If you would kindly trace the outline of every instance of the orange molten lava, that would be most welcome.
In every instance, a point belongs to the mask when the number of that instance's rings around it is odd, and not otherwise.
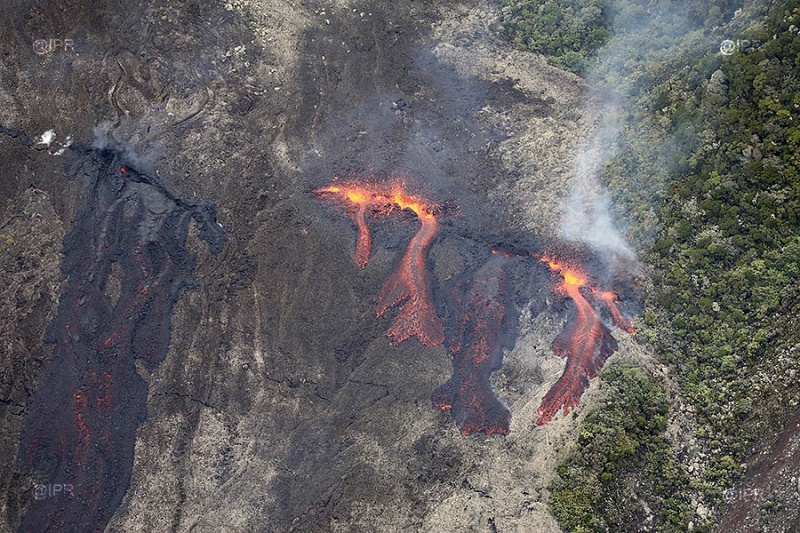
[[[377,200],[372,192],[366,189],[354,186],[331,186],[314,191],[318,194],[332,194],[339,195],[348,202],[356,206],[356,210],[352,215],[357,226],[358,230],[354,259],[357,265],[362,268],[367,266],[369,259],[371,244],[371,236],[366,221],[366,215],[367,209],[376,204]]]
[[[559,272],[563,278],[557,289],[571,299],[576,304],[577,314],[574,320],[566,326],[553,343],[552,348],[557,355],[567,358],[567,364],[562,375],[546,394],[538,410],[537,424],[542,425],[550,421],[563,405],[565,415],[578,404],[591,379],[595,377],[606,360],[617,349],[617,342],[600,320],[596,311],[583,295],[580,288],[587,285],[587,278],[580,269],[544,257],[540,259],[547,263],[551,270]],[[607,303],[617,326],[632,333],[633,329],[628,321],[624,319],[616,304],[617,296],[612,292],[593,291]]]
[[[398,305],[402,306],[387,334],[392,340],[392,344],[396,345],[413,336],[417,336],[421,343],[428,346],[440,345],[444,340],[444,328],[433,306],[425,265],[425,252],[438,231],[438,223],[433,215],[426,213],[420,216],[421,228],[412,239],[396,270],[387,280],[378,298],[377,317],[381,316],[390,308]]]
[[[396,345],[413,336],[417,336],[421,343],[430,346],[441,344],[444,340],[444,329],[433,305],[425,265],[426,251],[438,232],[438,224],[432,206],[423,200],[407,194],[399,185],[389,190],[350,184],[346,185],[334,185],[316,190],[317,195],[334,194],[356,208],[353,217],[358,227],[355,255],[355,262],[362,268],[367,265],[371,246],[371,239],[366,220],[367,209],[371,209],[380,214],[388,214],[396,209],[403,210],[408,209],[416,214],[422,225],[412,239],[396,270],[387,280],[378,298],[377,317],[381,316],[389,309],[398,305],[402,307],[386,335],[392,339],[392,344]]]
[[[635,333],[636,331],[632,324],[621,312],[617,304],[618,298],[615,292],[609,291],[594,291],[607,305],[610,311],[615,324],[619,328],[631,334]]]

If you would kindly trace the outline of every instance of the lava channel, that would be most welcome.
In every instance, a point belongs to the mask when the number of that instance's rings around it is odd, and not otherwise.
[[[404,209],[410,209],[416,213],[421,223],[421,227],[412,239],[395,272],[390,275],[379,295],[376,314],[379,318],[390,308],[399,305],[400,309],[386,335],[392,339],[392,344],[396,345],[413,336],[417,336],[421,343],[427,346],[440,345],[444,340],[444,329],[433,305],[425,262],[427,249],[438,232],[438,225],[435,215],[422,203],[412,198],[407,198],[398,193],[393,196],[393,203]]]
[[[567,358],[567,363],[562,375],[545,395],[538,410],[537,426],[550,422],[563,405],[565,415],[579,404],[581,396],[588,387],[591,379],[595,377],[607,359],[617,348],[617,343],[600,319],[597,313],[581,292],[581,287],[586,286],[586,277],[578,269],[544,258],[551,270],[560,272],[563,278],[556,289],[571,299],[575,303],[577,310],[576,318],[569,323],[553,342],[552,349],[557,355]]]
[[[452,338],[448,343],[448,349],[452,357],[453,373],[449,380],[434,391],[431,398],[434,405],[443,411],[450,410],[459,429],[463,435],[479,432],[507,435],[509,432],[511,413],[497,398],[491,388],[489,375],[502,366],[503,348],[502,343],[503,325],[506,309],[502,301],[504,292],[505,276],[502,257],[491,259],[476,275],[469,291],[463,317]]]
[[[617,295],[612,291],[603,291],[595,290],[594,293],[605,302],[611,313],[613,321],[617,327],[631,334],[635,333],[636,331],[630,320],[624,316],[617,305],[618,299]]]
[[[371,249],[371,236],[369,228],[366,222],[366,215],[369,208],[379,205],[379,196],[367,189],[356,186],[331,186],[318,189],[314,192],[320,195],[334,195],[339,196],[355,207],[351,215],[357,226],[358,231],[355,250],[354,259],[357,265],[362,268],[366,267],[368,263]]]
[[[370,252],[371,240],[366,220],[367,209],[371,209],[378,214],[388,214],[397,210],[410,210],[415,213],[421,224],[420,228],[411,240],[395,271],[388,278],[378,297],[377,317],[381,317],[391,308],[399,305],[400,309],[386,334],[391,340],[391,344],[395,346],[412,337],[416,336],[423,345],[430,346],[440,345],[444,340],[444,329],[433,305],[426,264],[427,250],[438,231],[438,223],[432,206],[418,198],[408,195],[399,187],[389,190],[383,190],[356,185],[336,185],[315,190],[318,195],[335,194],[355,208],[352,215],[358,227],[355,257],[356,263],[362,267],[366,266]]]

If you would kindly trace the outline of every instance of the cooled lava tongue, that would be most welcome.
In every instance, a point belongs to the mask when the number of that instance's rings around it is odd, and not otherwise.
[[[503,295],[506,281],[502,257],[494,257],[476,274],[475,280],[470,287],[463,312],[463,316],[448,347],[453,359],[453,375],[447,382],[434,391],[432,398],[434,405],[442,410],[451,410],[456,423],[463,435],[482,431],[488,434],[508,434],[511,416],[510,411],[495,397],[490,384],[490,374],[502,366],[502,352],[503,320],[506,314]]]
[[[441,344],[444,340],[444,329],[433,305],[429,280],[425,262],[427,250],[438,231],[438,223],[432,205],[416,197],[409,195],[398,186],[388,189],[350,184],[346,185],[335,185],[315,190],[317,194],[325,196],[332,195],[349,206],[358,229],[355,254],[355,263],[363,268],[367,265],[371,246],[371,239],[366,219],[367,209],[378,215],[387,215],[395,211],[408,209],[415,213],[422,225],[411,241],[396,269],[389,277],[379,295],[376,314],[379,318],[391,308],[401,306],[387,334],[394,346],[415,335],[422,344],[429,346]]]
[[[55,345],[49,367],[37,386],[20,436],[20,462],[23,473],[34,481],[34,498],[21,518],[19,531],[30,532],[71,531],[102,532],[119,506],[130,484],[137,429],[146,416],[147,386],[137,370],[136,360],[153,373],[168,353],[171,316],[181,290],[191,283],[195,259],[186,247],[186,238],[190,219],[194,217],[213,254],[222,250],[226,238],[216,223],[214,207],[175,197],[153,177],[142,175],[130,167],[120,166],[119,155],[109,151],[100,153],[88,151],[84,168],[96,167],[97,173],[89,179],[87,207],[76,219],[73,230],[65,237],[62,270],[66,278],[57,313],[49,325],[48,336]],[[118,300],[114,302],[106,290],[115,262],[122,273]]]
[[[565,416],[573,408],[577,406],[584,391],[588,388],[590,380],[595,377],[607,359],[619,346],[599,317],[597,312],[581,292],[581,287],[588,287],[586,277],[579,268],[567,265],[545,257],[541,260],[546,262],[551,270],[560,272],[562,280],[557,287],[558,291],[571,299],[575,304],[577,311],[574,320],[568,323],[552,344],[553,351],[558,355],[567,358],[567,363],[562,375],[545,395],[538,410],[537,425],[543,425],[550,421],[563,405]],[[613,292],[593,291],[607,304],[618,327],[632,333],[634,329],[628,320],[622,314],[616,304],[617,298]]]

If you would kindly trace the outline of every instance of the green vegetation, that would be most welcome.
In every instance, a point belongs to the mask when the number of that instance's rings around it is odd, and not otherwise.
[[[661,50],[669,46],[672,40],[682,38],[690,31],[703,28],[713,28],[730,16],[742,0],[709,0],[703,3],[692,0],[668,0],[655,3],[638,0],[500,0],[500,18],[493,28],[495,32],[518,47],[545,55],[552,65],[580,74],[586,72],[593,63],[593,54],[613,36],[617,37],[624,47],[643,51]]]
[[[565,531],[629,531],[644,526],[643,502],[652,511],[655,531],[686,531],[691,520],[695,531],[712,531],[714,516],[704,519],[687,502],[687,498],[713,511],[726,489],[742,478],[742,464],[759,441],[778,431],[800,403],[800,360],[791,350],[800,340],[800,75],[800,0],[782,0],[759,5],[769,11],[761,22],[735,33],[703,33],[721,21],[730,20],[735,3],[716,2],[685,6],[698,31],[678,36],[666,22],[661,33],[650,35],[664,45],[644,50],[627,62],[625,76],[633,86],[615,156],[605,171],[606,182],[617,201],[620,219],[631,220],[630,232],[642,251],[641,260],[652,268],[645,295],[647,301],[639,335],[669,369],[688,411],[680,416],[688,424],[674,446],[681,445],[680,462],[655,420],[670,407],[658,384],[631,369],[601,373],[606,404],[589,413],[580,428],[580,441],[560,469],[551,504]],[[717,52],[722,38],[749,40],[750,46],[727,56]],[[617,16],[637,17],[634,7],[606,15],[612,35],[621,36]],[[631,405],[624,403],[646,389],[650,397]],[[596,70],[608,80],[614,69]]]
[[[559,476],[552,487],[552,504],[557,518],[566,530],[576,532],[628,531],[649,512],[654,515],[652,525],[660,532],[685,532],[690,512],[688,497],[689,475],[673,457],[669,444],[663,435],[669,410],[669,398],[665,387],[641,368],[628,363],[615,363],[601,372],[603,402],[589,414],[581,425],[577,447],[571,457],[557,469]]]
[[[800,35],[800,2],[792,0],[773,10],[763,30],[748,37],[759,45],[728,57],[718,55],[700,60],[681,92],[661,90],[667,129],[685,148],[675,166],[676,173],[658,215],[661,226],[648,260],[655,270],[650,305],[659,356],[677,370],[684,397],[694,406],[702,426],[698,435],[709,450],[709,467],[695,484],[707,501],[719,502],[722,489],[731,485],[741,474],[738,466],[756,440],[782,421],[788,401],[798,401],[798,386],[794,376],[800,364],[782,352],[797,337],[796,314],[791,311],[800,289],[800,111]]]
[[[607,0],[501,0],[501,25],[495,28],[505,38],[522,48],[544,54],[555,65],[574,72],[583,71],[586,65],[586,58],[605,42],[609,36],[607,13]]]

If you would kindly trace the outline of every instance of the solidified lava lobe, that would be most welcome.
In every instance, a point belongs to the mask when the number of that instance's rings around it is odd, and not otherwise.
[[[636,331],[630,320],[625,317],[620,310],[617,304],[618,298],[616,294],[612,291],[594,291],[606,304],[610,311],[614,322],[617,327],[631,334],[635,333]]]
[[[452,357],[453,373],[450,379],[434,391],[431,398],[434,405],[441,410],[450,410],[459,429],[463,435],[479,432],[507,435],[509,431],[511,415],[509,411],[497,398],[491,388],[490,374],[502,366],[502,349],[503,321],[507,309],[502,301],[504,280],[504,273],[501,259],[492,258],[476,275],[468,293],[462,319],[448,343],[448,349]]]
[[[64,241],[62,271],[67,280],[59,301],[59,309],[49,325],[47,337],[55,346],[49,366],[35,390],[20,436],[19,461],[22,474],[40,486],[70,487],[58,497],[34,498],[20,518],[18,532],[103,531],[121,503],[130,483],[137,429],[146,416],[147,385],[136,369],[137,358],[153,373],[166,355],[169,345],[171,315],[181,289],[191,282],[195,259],[185,246],[190,220],[194,218],[213,255],[221,251],[226,241],[211,206],[175,197],[155,178],[141,174],[131,167],[120,166],[120,156],[112,151],[86,151],[85,169],[95,167],[97,174],[88,178],[88,203]],[[113,302],[105,290],[114,262],[125,272],[118,301]]]
[[[573,408],[579,404],[583,392],[588,388],[590,380],[595,377],[607,359],[617,348],[617,343],[608,330],[601,322],[597,313],[581,292],[580,288],[586,285],[586,276],[575,267],[569,267],[545,258],[551,270],[559,271],[563,278],[557,289],[572,300],[575,304],[577,311],[575,319],[569,323],[551,345],[557,355],[567,358],[567,364],[562,375],[545,395],[538,410],[537,425],[543,425],[550,421],[563,405],[565,416]]]
[[[414,212],[421,223],[421,227],[412,239],[396,270],[389,277],[379,295],[376,314],[379,318],[392,307],[401,306],[387,334],[394,346],[415,335],[422,344],[429,346],[441,344],[444,340],[444,329],[433,305],[430,285],[426,265],[427,250],[438,231],[438,224],[432,206],[420,199],[406,194],[400,186],[389,190],[352,184],[330,186],[313,191],[320,195],[334,195],[355,209],[351,214],[358,228],[358,236],[356,241],[355,262],[362,268],[367,265],[372,239],[365,219],[368,208],[379,214],[387,215],[396,210],[408,209]]]

